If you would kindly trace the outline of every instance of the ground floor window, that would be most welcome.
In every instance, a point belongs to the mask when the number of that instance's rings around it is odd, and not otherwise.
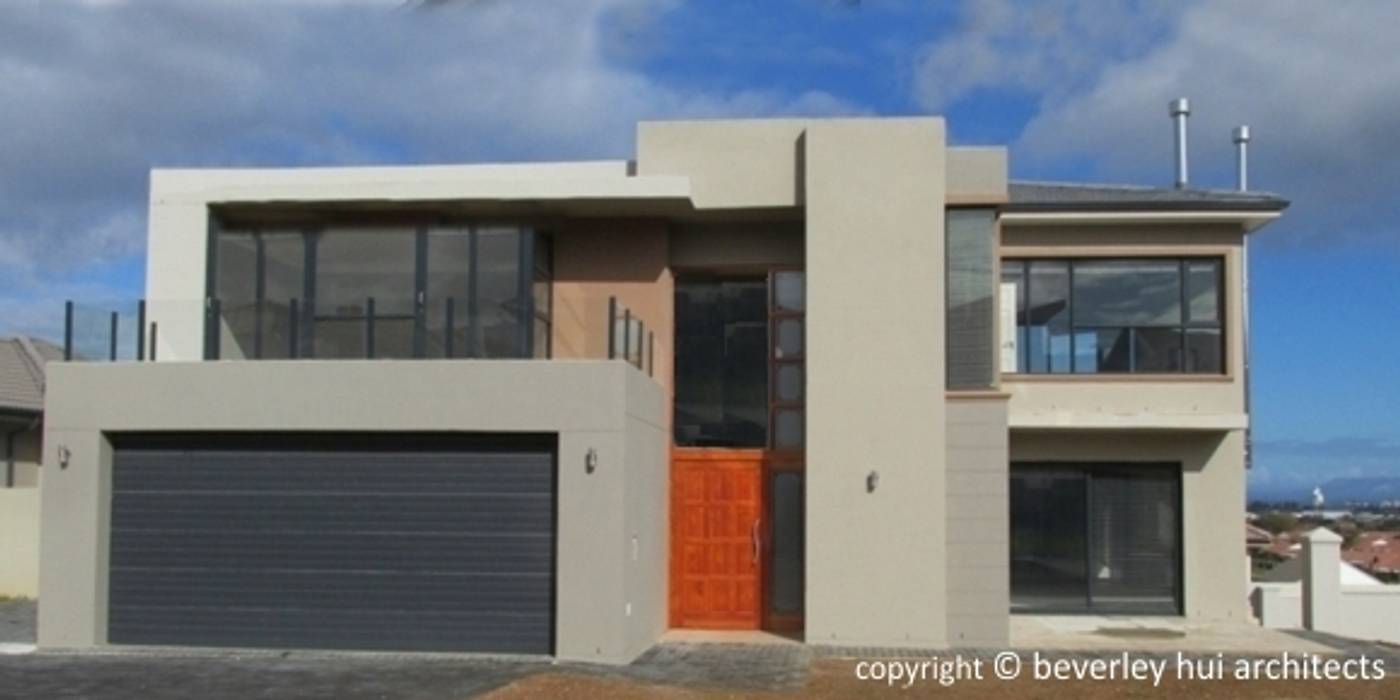
[[[1016,463],[1011,466],[1011,596],[1013,612],[1052,613],[1180,614],[1181,608],[1181,526],[1180,465],[1176,464],[1126,464]]]

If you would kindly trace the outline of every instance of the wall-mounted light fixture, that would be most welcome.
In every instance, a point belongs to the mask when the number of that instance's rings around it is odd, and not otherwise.
[[[866,488],[868,493],[873,493],[877,487],[879,482],[879,473],[875,470],[871,470],[866,477]]]
[[[71,451],[64,445],[59,445],[57,449],[57,455],[60,468],[67,468],[71,457]]]
[[[585,461],[585,465],[586,473],[591,474],[597,469],[597,453],[595,448],[589,448],[586,454]]]

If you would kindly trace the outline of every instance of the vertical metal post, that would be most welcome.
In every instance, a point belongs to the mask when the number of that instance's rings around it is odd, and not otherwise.
[[[208,332],[206,340],[206,350],[205,355],[207,360],[217,360],[220,356],[220,327],[219,320],[221,316],[221,304],[219,298],[207,299],[208,314],[207,323]]]
[[[445,357],[450,358],[454,357],[455,323],[454,318],[454,297],[448,297],[445,301],[445,337],[444,339]]]
[[[119,315],[117,311],[113,311],[110,314],[109,360],[115,362],[117,358],[118,344],[117,340],[118,328],[118,321]]]
[[[1185,98],[1179,98],[1169,103],[1169,113],[1174,122],[1175,156],[1175,187],[1179,189],[1187,187],[1189,182],[1187,152],[1188,148],[1187,139],[1187,119],[1190,114],[1189,101]]]
[[[150,322],[150,360],[153,362],[157,360],[157,352],[158,326],[156,322]]]
[[[420,359],[426,357],[427,317],[426,300],[428,265],[428,233],[426,227],[420,226],[415,233],[415,260],[412,337],[412,356]]]
[[[136,361],[145,361],[145,337],[144,330],[146,326],[145,320],[146,316],[146,303],[144,299],[138,300],[137,312],[136,335]]]
[[[643,369],[644,359],[644,349],[642,346],[645,340],[647,334],[644,322],[639,319],[638,326],[637,350],[636,359],[633,363],[639,370]]]
[[[71,361],[73,358],[74,350],[73,346],[74,318],[74,303],[70,300],[65,302],[64,341],[64,361]]]
[[[607,338],[608,344],[608,360],[615,359],[616,355],[616,334],[615,329],[617,300],[615,296],[610,296],[608,302]],[[71,316],[71,301],[70,303],[70,318]]]
[[[288,357],[295,360],[299,355],[299,333],[298,300],[294,298],[289,300],[288,313],[288,320],[289,324],[288,335]]]
[[[1237,185],[1238,191],[1248,191],[1248,144],[1251,139],[1249,125],[1242,125],[1235,128],[1232,132],[1232,140],[1236,147],[1236,159]]]
[[[365,329],[366,335],[365,339],[366,357],[369,359],[373,359],[375,355],[375,302],[373,296],[366,299],[366,324]]]
[[[631,314],[630,309],[625,308],[623,316],[624,322],[623,349],[623,359],[630,363],[631,361]]]
[[[654,332],[648,334],[647,345],[647,370],[648,376],[654,376]]]

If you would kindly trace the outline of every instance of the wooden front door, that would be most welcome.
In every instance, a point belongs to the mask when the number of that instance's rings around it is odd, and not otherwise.
[[[763,480],[763,453],[756,450],[677,450],[673,456],[672,517],[671,625],[675,627],[721,629],[758,629],[762,622],[763,554],[762,550]]]

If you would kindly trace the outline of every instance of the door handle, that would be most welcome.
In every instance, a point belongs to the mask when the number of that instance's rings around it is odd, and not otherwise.
[[[752,561],[755,566],[759,564],[761,545],[760,536],[759,532],[760,524],[759,520],[754,520],[751,529],[752,557]]]

